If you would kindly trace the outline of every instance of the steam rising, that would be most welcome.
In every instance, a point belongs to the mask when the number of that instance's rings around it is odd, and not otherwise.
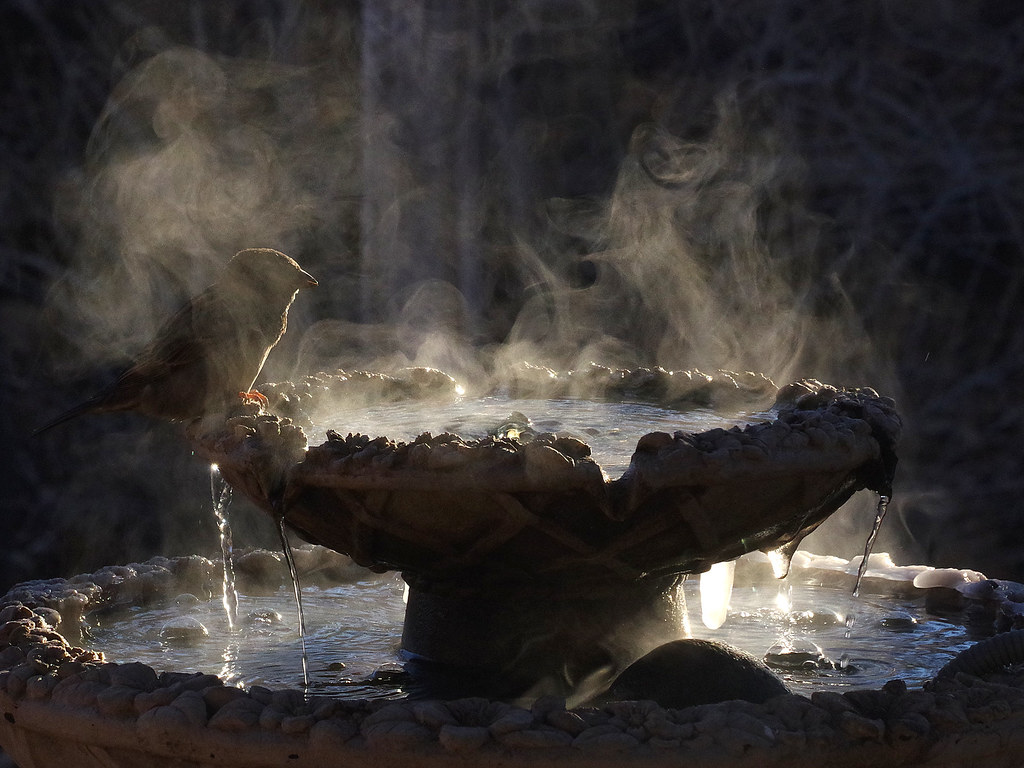
[[[706,143],[684,143],[651,123],[636,128],[614,189],[599,216],[585,221],[565,202],[559,212],[569,233],[596,245],[586,258],[597,266],[594,284],[576,289],[558,283],[549,272],[543,275],[546,287],[521,314],[510,338],[524,347],[511,356],[543,356],[554,348],[569,357],[560,362],[576,365],[595,359],[626,365],[654,365],[763,371],[783,382],[794,376],[852,372],[851,362],[864,364],[868,349],[839,290],[827,317],[814,315],[814,238],[818,223],[792,199],[796,160],[779,147],[745,129],[729,102]],[[791,231],[802,231],[802,243],[786,237]]]
[[[212,282],[235,252],[250,245],[271,246],[290,253],[300,251],[303,234],[327,204],[334,203],[348,178],[344,164],[352,154],[337,151],[339,137],[329,131],[349,119],[342,109],[325,121],[324,112],[342,104],[333,88],[315,89],[307,69],[214,56],[177,46],[153,55],[118,82],[90,141],[88,159],[79,177],[65,187],[62,213],[77,233],[73,264],[52,291],[51,306],[65,332],[77,346],[80,366],[122,358],[139,348],[177,306]],[[337,158],[326,174],[323,159],[327,154]]]
[[[146,343],[174,308],[210,284],[237,249],[268,246],[292,255],[321,285],[293,307],[288,332],[269,358],[262,380],[284,379],[333,368],[386,370],[412,364],[440,367],[479,390],[504,377],[507,366],[526,360],[565,371],[589,363],[760,371],[780,383],[802,376],[895,390],[884,360],[877,359],[826,252],[828,222],[809,210],[803,189],[803,166],[782,131],[745,112],[737,84],[722,89],[711,114],[681,120],[609,43],[608,20],[587,4],[516,3],[499,13],[452,6],[450,18],[414,3],[363,3],[360,19],[342,10],[291,8],[262,45],[230,57],[165,43],[156,32],[137,44],[150,49],[116,84],[93,134],[83,167],[60,188],[57,213],[67,235],[70,262],[51,290],[48,308],[61,371],[76,374],[123,362]]]
[[[78,232],[74,263],[52,292],[52,308],[80,366],[123,358],[146,342],[166,313],[213,280],[219,267],[242,246],[267,246],[286,251],[319,277],[328,269],[318,321],[301,340],[300,358],[289,376],[326,368],[431,365],[477,379],[523,359],[567,369],[588,363],[759,370],[781,381],[800,375],[866,377],[867,343],[837,281],[822,294],[817,252],[820,223],[801,204],[799,162],[776,134],[749,124],[729,95],[720,97],[712,129],[700,140],[685,141],[658,123],[656,113],[637,123],[626,146],[593,162],[620,163],[613,183],[583,196],[560,196],[580,179],[548,186],[537,166],[550,148],[524,152],[522,131],[564,130],[587,117],[587,104],[543,105],[549,113],[546,129],[510,80],[509,71],[543,62],[543,47],[563,44],[573,25],[551,27],[539,53],[519,55],[496,40],[475,40],[461,24],[511,23],[538,37],[537,18],[440,20],[384,6],[366,9],[360,71],[215,56],[175,46],[144,60],[117,84],[92,139],[87,166],[64,197],[64,214]],[[620,93],[628,76],[608,70],[589,77],[587,88]],[[412,24],[413,44],[386,35],[389,24]],[[355,199],[362,200],[358,227],[348,217]],[[442,32],[451,47],[436,47]],[[355,58],[336,49],[337,61]]]

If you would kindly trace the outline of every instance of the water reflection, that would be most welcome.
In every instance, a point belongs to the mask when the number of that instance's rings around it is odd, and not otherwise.
[[[695,621],[689,628],[693,636],[729,643],[761,658],[774,653],[776,670],[793,690],[801,693],[847,687],[877,687],[895,676],[912,686],[921,684],[974,639],[965,627],[925,612],[922,599],[869,597],[854,598],[847,589],[774,581],[763,585],[734,587],[725,624],[713,631]],[[219,598],[191,605],[186,600],[163,608],[139,609],[93,628],[93,644],[113,661],[142,661],[160,670],[215,672],[228,684],[299,688],[302,683],[301,652],[290,589],[265,597],[239,596],[242,619],[236,632],[229,632]],[[304,591],[308,639],[310,688],[314,692],[355,698],[404,696],[408,682],[401,670],[400,640],[403,615],[403,582],[394,574],[325,589],[308,586]],[[169,623],[184,619],[203,623],[210,636],[196,636],[190,644],[170,643],[160,633]],[[682,587],[688,604],[699,605],[699,581],[690,578]]]

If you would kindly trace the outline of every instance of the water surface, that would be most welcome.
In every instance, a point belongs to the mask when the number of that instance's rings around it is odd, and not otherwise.
[[[915,600],[869,596],[857,598],[844,589],[780,582],[734,588],[725,625],[713,631],[701,625],[697,579],[689,579],[685,586],[691,635],[729,643],[761,658],[774,648],[779,673],[795,693],[876,686],[898,676],[914,687],[931,678],[949,659],[976,639],[965,627],[924,611],[923,597]],[[94,620],[92,646],[101,649],[111,661],[141,661],[159,670],[217,673],[227,684],[302,687],[302,666],[294,600],[290,588],[268,597],[239,596],[239,629],[230,632],[219,598],[191,606],[138,609]],[[402,681],[393,675],[400,667],[403,582],[393,574],[326,589],[307,587],[303,591],[311,688],[316,692],[343,697],[391,697],[403,695]],[[210,635],[191,644],[165,639],[160,630],[185,615],[205,625]],[[788,656],[777,652],[787,646],[793,650]],[[823,658],[811,662],[819,648]]]

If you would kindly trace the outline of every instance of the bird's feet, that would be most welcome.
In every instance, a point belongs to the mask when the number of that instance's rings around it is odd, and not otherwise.
[[[244,406],[245,405],[258,405],[261,409],[265,409],[269,407],[269,401],[267,397],[258,391],[254,390],[246,392],[239,392],[238,395]]]

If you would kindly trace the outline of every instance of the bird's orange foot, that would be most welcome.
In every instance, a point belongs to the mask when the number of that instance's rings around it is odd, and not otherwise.
[[[266,409],[269,405],[269,401],[267,397],[258,391],[253,390],[251,391],[238,393],[239,397],[244,405],[248,405],[252,404],[257,405],[261,408]]]

